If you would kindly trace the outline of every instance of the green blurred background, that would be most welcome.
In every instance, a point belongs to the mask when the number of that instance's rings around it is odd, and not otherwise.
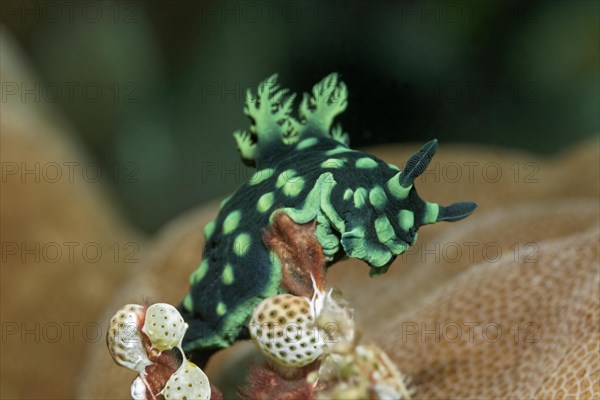
[[[178,214],[208,200],[222,197],[246,180],[250,172],[240,163],[231,133],[249,124],[242,112],[245,90],[276,71],[282,83],[296,92],[306,91],[329,72],[338,71],[350,89],[350,106],[340,119],[354,147],[401,142],[422,142],[436,136],[443,143],[456,142],[508,146],[550,155],[585,137],[597,135],[600,130],[600,3],[596,1],[454,1],[450,2],[382,1],[102,1],[7,1],[2,1],[2,23],[22,46],[40,77],[41,99],[54,104],[70,119],[93,161],[102,167],[104,181],[124,214],[135,224],[150,233]]]

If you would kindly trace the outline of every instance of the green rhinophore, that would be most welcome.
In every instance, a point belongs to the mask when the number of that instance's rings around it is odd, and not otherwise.
[[[244,112],[251,120],[251,128],[234,132],[234,138],[243,161],[258,171],[233,194],[223,201],[217,218],[206,225],[204,231],[206,240],[202,263],[190,276],[190,293],[184,297],[180,309],[189,327],[183,342],[185,350],[199,350],[205,354],[230,345],[247,333],[245,327],[253,309],[264,299],[287,290],[282,284],[282,264],[275,252],[265,242],[264,235],[279,213],[284,213],[297,224],[315,224],[315,235],[328,266],[345,256],[358,258],[370,265],[370,276],[384,274],[397,255],[402,254],[416,240],[419,227],[425,224],[464,218],[475,209],[474,203],[464,202],[445,207],[423,201],[414,189],[414,180],[425,170],[437,148],[437,140],[430,141],[408,160],[403,170],[367,153],[349,148],[348,134],[333,119],[347,108],[348,92],[336,73],[330,74],[302,97],[299,107],[294,106],[295,95],[280,87],[275,74],[260,84],[256,92],[248,91]]]

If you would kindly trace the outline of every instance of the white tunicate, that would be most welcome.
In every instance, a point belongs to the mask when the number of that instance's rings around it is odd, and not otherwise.
[[[141,305],[133,304],[128,304],[119,309],[111,320],[107,335],[107,345],[110,353],[116,363],[124,367],[131,369],[140,373],[144,371],[145,367],[151,363],[144,348],[139,330],[139,322],[143,316],[144,309]]]
[[[191,362],[185,360],[180,367],[169,379],[161,392],[166,400],[182,399],[209,400],[211,396],[211,388],[208,378],[200,368]]]
[[[286,294],[281,294],[263,300],[255,309],[249,324],[250,335],[263,354],[271,360],[279,364],[290,367],[301,367],[313,362],[322,355],[324,344],[315,325],[314,315],[311,310],[312,306],[308,298]]]
[[[176,308],[171,305],[164,303],[158,303],[147,308],[145,322],[142,330],[148,337],[152,343],[152,347],[162,351],[171,349],[175,347],[179,347],[185,333],[187,329],[187,325]]]
[[[139,375],[132,383],[131,388],[131,399],[134,400],[147,400],[147,390],[143,380]]]

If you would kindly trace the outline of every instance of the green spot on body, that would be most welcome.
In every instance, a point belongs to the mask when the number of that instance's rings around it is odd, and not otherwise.
[[[322,214],[317,215],[317,219],[316,236],[323,249],[323,253],[329,256],[334,256],[339,250],[339,240],[337,234],[333,231],[330,223],[326,216]]]
[[[304,184],[305,184],[304,178],[300,177],[297,177],[292,180],[288,182],[287,181],[283,187],[283,192],[286,196],[290,197],[294,197],[298,195],[302,190],[304,188]]]
[[[389,240],[390,241],[396,237],[396,235],[391,224],[389,220],[386,216],[381,216],[376,219],[374,223],[375,231],[378,239],[382,244],[386,244]]]
[[[392,253],[384,246],[369,242],[364,236],[364,230],[358,226],[342,234],[341,242],[348,256],[361,259],[365,261],[370,265],[374,267],[381,267],[388,263],[392,257]]]
[[[314,138],[311,138],[305,139],[298,143],[299,144],[295,147],[299,150],[305,149],[314,145],[318,143],[318,139],[313,137]]]
[[[297,223],[302,224],[312,221],[320,213],[322,190],[329,190],[336,184],[332,172],[325,172],[319,176],[312,189],[306,194],[302,208],[299,209],[291,207],[282,209],[282,211]],[[273,222],[275,214],[271,214],[270,218],[270,222]]]
[[[355,208],[361,208],[365,205],[367,196],[367,192],[365,188],[360,187],[355,190],[354,195],[354,204]]]
[[[201,263],[199,267],[190,275],[190,284],[194,284],[202,280],[205,276],[208,271],[208,266],[209,268],[208,262],[205,258]]]
[[[404,242],[400,240],[394,240],[387,243],[386,242],[386,246],[392,251],[392,253],[397,255],[401,254],[405,252],[409,246]]]
[[[257,205],[257,210],[262,213],[266,212],[267,211],[272,207],[274,200],[274,194],[273,192],[269,192],[262,195],[259,199]]]
[[[241,257],[245,255],[249,250],[251,243],[251,238],[249,234],[245,233],[240,233],[242,234],[237,235],[234,241],[233,246],[233,250],[236,255]]]
[[[354,193],[352,189],[348,188],[344,193],[343,196],[343,200],[347,200],[346,201],[352,198],[353,198],[353,193]]]
[[[326,155],[328,156],[337,154],[342,153],[348,152],[352,152],[356,151],[343,146],[337,146],[336,148],[326,151],[325,154]]]
[[[425,205],[425,210],[423,218],[423,224],[428,224],[435,223],[437,219],[439,211],[439,205],[436,203],[432,203],[426,202]]]
[[[273,251],[269,251],[269,259],[271,263],[271,279],[266,288],[263,294],[265,298],[273,296],[279,293],[280,284],[282,273],[282,268],[280,260],[276,253]]]
[[[330,158],[322,162],[320,166],[323,168],[327,168],[338,169],[343,167],[344,165],[345,159],[342,159]]]
[[[218,316],[223,316],[225,315],[227,311],[227,307],[226,306],[223,302],[219,302],[216,309],[216,312]]]
[[[274,172],[275,171],[271,168],[268,168],[257,171],[249,180],[248,183],[251,185],[256,185],[268,179],[273,176]]]
[[[223,233],[226,234],[230,233],[235,230],[238,226],[241,218],[241,212],[237,210],[228,214],[223,223]]]
[[[357,168],[368,169],[376,168],[379,164],[373,159],[368,157],[364,157],[356,160],[355,164]]]
[[[187,294],[184,299],[183,302],[183,306],[185,310],[189,312],[193,312],[193,301],[191,295],[192,294]]]
[[[386,165],[392,169],[397,170],[395,171],[400,171],[400,168],[393,164],[389,163]]]
[[[388,189],[393,196],[397,199],[405,199],[408,195],[412,187],[412,185],[406,188],[400,185],[400,179],[401,173],[398,173],[391,179],[387,183]]]
[[[205,239],[208,240],[212,235],[215,229],[216,223],[216,222],[217,221],[213,220],[208,223],[207,224],[204,229]]]
[[[407,231],[414,226],[414,214],[412,211],[408,210],[401,210],[399,214],[399,224],[402,230]]]
[[[262,299],[270,297],[280,293],[281,271],[281,264],[276,254],[272,250],[269,254],[269,259],[271,262],[271,270],[270,279],[260,297],[254,296],[238,305],[232,309],[225,309],[227,316],[223,321],[222,328],[215,334],[208,336],[203,336],[186,344],[185,349],[192,350],[201,347],[229,347],[236,339],[241,327],[245,326],[252,312]]]
[[[387,203],[387,197],[382,187],[380,186],[376,186],[370,190],[369,195],[369,202],[373,205],[376,210],[382,210]]]
[[[320,208],[327,218],[331,223],[339,232],[343,232],[345,229],[345,221],[341,218],[331,201],[331,194],[334,187],[337,183],[334,180],[332,183],[323,186],[320,195]]]
[[[297,174],[295,170],[291,169],[290,170],[286,170],[279,174],[277,178],[276,185],[277,188],[282,188],[285,184],[294,180]]]
[[[219,208],[219,209],[223,209],[228,202],[231,198],[233,196],[229,196],[225,198],[221,201]]]
[[[233,283],[234,281],[234,275],[233,268],[230,263],[227,263],[224,268],[222,275],[222,281],[225,285],[229,285]]]
[[[350,230],[342,233],[341,240],[342,245],[348,256],[356,258],[364,259],[366,256],[368,245],[364,237],[365,232],[363,227],[357,226]]]
[[[368,251],[367,255],[364,259],[368,264],[374,267],[383,267],[387,265],[393,256],[391,252],[387,248],[379,246],[371,246]],[[375,268],[370,270],[370,274],[373,274],[376,270],[375,274],[378,275],[387,271],[387,268]]]

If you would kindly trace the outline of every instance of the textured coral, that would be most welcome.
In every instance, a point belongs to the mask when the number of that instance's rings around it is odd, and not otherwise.
[[[534,263],[515,262],[512,255],[504,258],[496,265],[476,264],[465,269],[459,277],[450,281],[420,308],[395,315],[373,331],[367,331],[379,342],[393,350],[393,357],[402,371],[411,377],[419,389],[419,396],[428,397],[452,392],[453,397],[477,397],[560,398],[576,393],[581,398],[592,398],[600,392],[598,313],[600,306],[598,296],[599,278],[598,229],[593,229],[566,239],[550,240],[539,244],[539,250]],[[417,334],[407,334],[408,329],[415,326],[418,321]],[[390,331],[401,331],[400,335],[389,336]],[[471,339],[468,328],[469,322],[473,326]],[[428,335],[426,329],[437,333]],[[462,330],[462,335],[457,335],[458,329]]]
[[[249,329],[253,340],[264,355],[276,365],[280,364],[288,367],[306,366],[316,360],[322,353],[323,343],[315,326],[313,306],[308,298],[286,294],[280,294],[264,300],[256,307],[249,323]]]

